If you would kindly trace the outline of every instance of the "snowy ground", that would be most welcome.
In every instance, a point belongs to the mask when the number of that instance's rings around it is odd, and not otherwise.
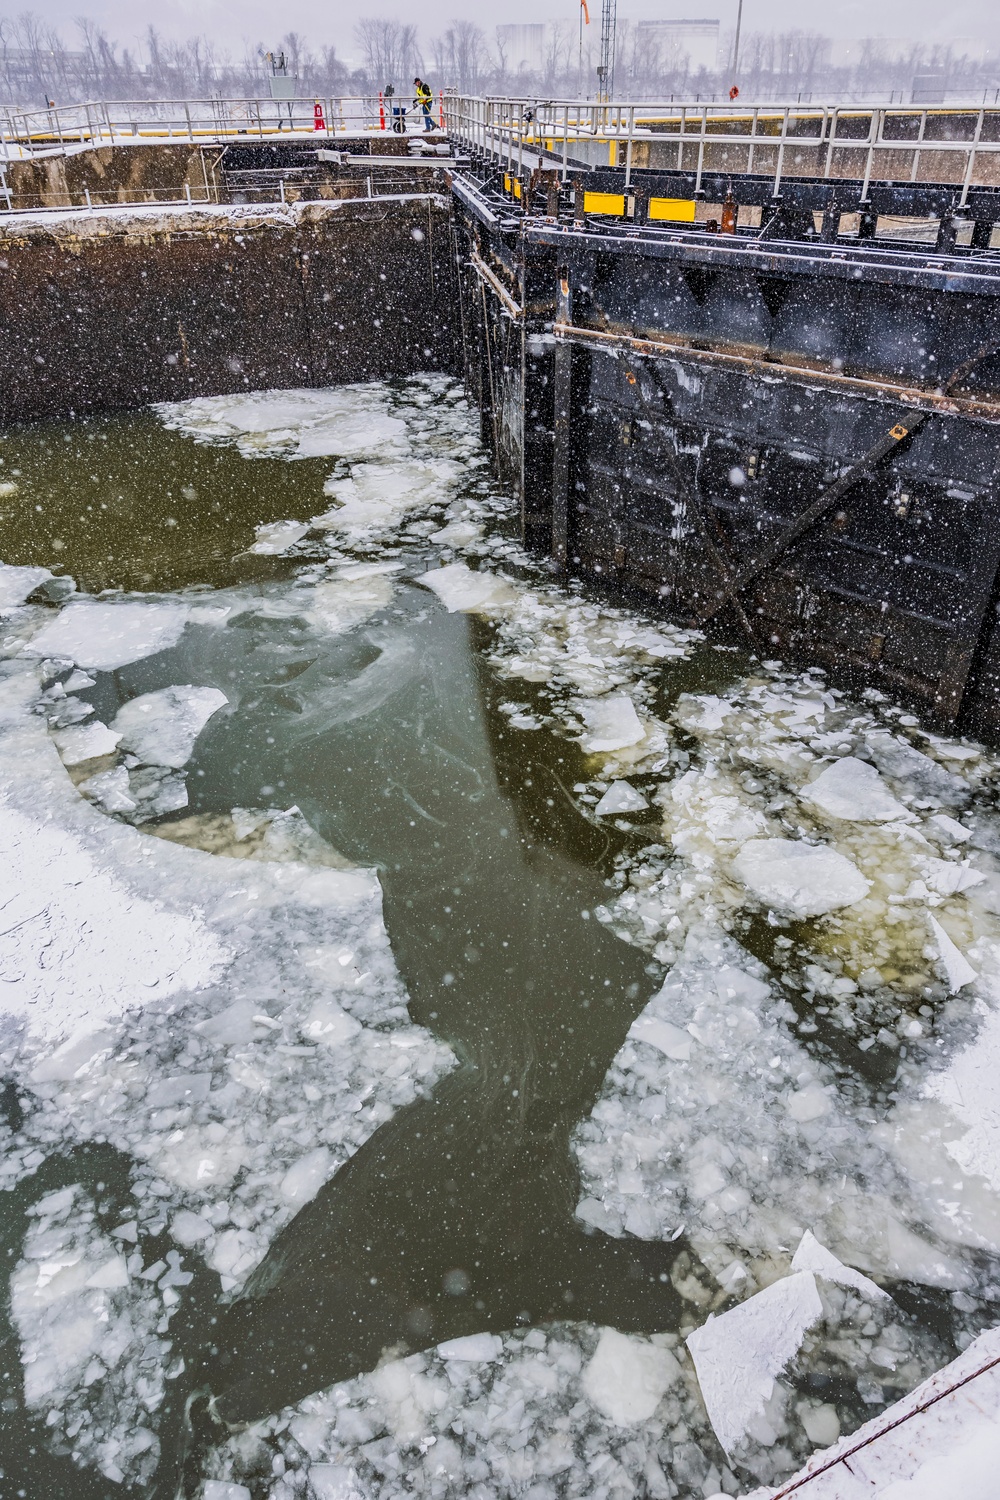
[[[446,607],[490,622],[489,668],[507,684],[510,727],[574,738],[587,756],[588,778],[564,789],[582,818],[628,836],[605,905],[589,915],[646,951],[662,977],[575,1135],[581,1223],[620,1236],[685,1241],[671,1278],[686,1307],[680,1329],[642,1339],[571,1323],[441,1346],[309,1398],[219,1449],[205,1500],[278,1497],[710,1495],[773,1482],[929,1375],[996,1318],[1000,1240],[1000,824],[995,809],[996,754],[932,734],[873,692],[859,704],[812,674],[760,662],[717,694],[671,693],[671,678],[700,647],[695,635],[597,602],[553,582],[504,532],[510,504],[492,490],[465,403],[446,379],[432,376],[397,393],[381,386],[202,399],[160,409],[164,422],[201,442],[232,444],[241,455],[329,459],[328,510],[261,528],[254,550],[300,560],[292,580],[246,591],[33,602],[47,580],[32,569],[0,570],[4,671],[0,694],[8,913],[0,943],[3,1065],[36,1107],[3,1156],[4,1184],[23,1182],[56,1147],[103,1139],[139,1160],[132,1215],[106,1233],[83,1186],[39,1201],[11,1287],[30,1403],[87,1464],[143,1483],[156,1461],[156,1411],[171,1370],[170,1322],[193,1263],[209,1265],[232,1296],[280,1228],[374,1129],[451,1066],[448,1051],[408,1020],[371,871],[353,869],[294,812],[236,806],[226,818],[186,818],[188,764],[199,733],[238,706],[222,692],[181,682],[131,700],[105,725],[81,696],[100,674],[247,615],[340,637],[388,604],[405,576]],[[304,728],[355,711],[337,683],[303,704]],[[148,1266],[142,1241],[167,1232],[176,1250]],[[406,673],[405,652],[378,670]]]

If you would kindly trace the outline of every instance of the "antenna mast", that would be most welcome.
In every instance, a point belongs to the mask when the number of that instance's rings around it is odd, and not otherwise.
[[[599,100],[606,103],[613,97],[616,42],[616,22],[617,0],[602,0],[600,55],[600,62],[597,70],[599,85]]]

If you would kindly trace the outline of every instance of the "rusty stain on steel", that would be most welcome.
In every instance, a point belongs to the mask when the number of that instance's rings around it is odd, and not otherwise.
[[[812,366],[700,347],[685,339],[660,335],[640,337],[619,332],[604,331],[557,321],[552,330],[557,340],[581,343],[604,349],[620,348],[653,357],[680,357],[695,362],[741,369],[750,375],[780,379],[807,386],[821,384],[834,390],[892,403],[903,401],[914,408],[949,415],[975,416],[987,421],[1000,422],[1000,402],[953,396],[881,379],[847,376]]]

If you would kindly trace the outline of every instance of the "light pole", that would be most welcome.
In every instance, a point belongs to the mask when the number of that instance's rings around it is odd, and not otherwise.
[[[738,0],[738,11],[732,60],[731,75],[732,79],[731,90],[738,88],[737,81],[743,5],[743,0]]]

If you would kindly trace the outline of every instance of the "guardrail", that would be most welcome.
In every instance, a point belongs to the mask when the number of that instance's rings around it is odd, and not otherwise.
[[[872,181],[931,182],[961,186],[960,207],[965,205],[971,187],[1000,187],[1000,108],[819,106],[759,104],[689,105],[623,102],[561,101],[445,95],[444,126],[458,146],[494,160],[514,177],[537,164],[559,167],[564,183],[572,170],[598,165],[623,168],[626,191],[636,170],[647,166],[695,173],[697,195],[704,171],[772,177],[772,195],[777,198],[784,178],[845,179],[861,183],[863,200]]]
[[[424,114],[406,97],[378,95],[331,98],[120,101],[99,101],[33,110],[0,108],[0,152],[10,158],[50,147],[143,141],[217,141],[287,137],[291,135],[325,136],[382,131],[411,134],[424,130]],[[431,119],[437,129],[443,124],[442,98],[439,94],[432,104]]]

